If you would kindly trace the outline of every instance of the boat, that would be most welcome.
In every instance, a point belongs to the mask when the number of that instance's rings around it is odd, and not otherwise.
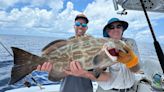
[[[43,88],[38,87],[40,86],[35,86],[29,87],[31,88],[26,87],[15,89],[9,90],[4,92],[23,92],[21,91],[26,92],[59,92],[60,85],[59,84],[57,85],[45,85],[41,87]]]
[[[29,88],[28,87],[24,87],[16,89],[14,89],[6,91],[4,92],[22,92],[23,89],[23,92],[59,92],[60,88],[60,84],[52,84],[50,85],[37,86],[33,86]],[[95,82],[92,82],[93,86],[93,92],[96,92],[96,90],[98,86],[99,85]]]
[[[151,30],[151,32],[153,32],[153,30],[151,28],[151,24],[148,22],[150,22],[148,16],[146,12],[148,11],[153,12],[157,12],[164,13],[164,7],[163,9],[164,1],[162,0],[113,0],[113,5],[114,3],[115,10],[118,10],[118,6],[121,6],[123,10],[120,12],[118,12],[118,14],[125,15],[127,14],[126,10],[131,10],[144,11],[146,17],[150,28]],[[151,78],[148,78],[146,75],[142,74],[137,74],[136,77],[136,82],[135,84],[137,88],[137,92],[164,92],[164,74],[159,73],[155,73]],[[37,86],[33,86],[29,88],[27,87],[20,88],[16,89],[12,89],[4,92],[22,92],[22,89],[25,92],[59,92],[60,86],[60,84],[53,84],[51,85],[44,85],[41,87]],[[160,45],[156,39],[154,33],[152,33],[153,37],[154,41],[155,48],[163,71],[164,69],[164,63],[160,61],[164,60],[164,56],[161,48]],[[98,84],[95,82],[93,82],[94,92],[96,92],[96,91]]]
[[[130,10],[143,11],[142,4],[141,5],[141,0],[113,0],[113,2],[115,10],[119,10],[118,6],[120,6],[124,9],[123,10],[118,12],[118,14],[125,15],[127,14],[126,10]],[[146,10],[150,12],[153,12],[164,13],[164,7],[163,9],[164,1],[162,0],[142,0],[142,1],[144,5]]]

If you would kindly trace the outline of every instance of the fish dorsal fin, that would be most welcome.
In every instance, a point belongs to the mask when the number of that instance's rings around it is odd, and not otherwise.
[[[61,40],[56,40],[52,42],[45,46],[42,50],[43,54],[47,55],[48,54],[52,51],[56,50],[61,47],[67,44],[67,40],[59,39]]]

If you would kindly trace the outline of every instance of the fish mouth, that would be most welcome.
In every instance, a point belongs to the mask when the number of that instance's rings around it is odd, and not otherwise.
[[[118,52],[119,50],[113,47],[109,48],[111,47],[105,47],[105,52],[109,58],[113,61],[116,61],[117,60],[117,56],[120,54]]]
[[[119,55],[118,51],[120,51],[115,48],[107,48],[108,53],[109,53],[113,56],[118,56]]]

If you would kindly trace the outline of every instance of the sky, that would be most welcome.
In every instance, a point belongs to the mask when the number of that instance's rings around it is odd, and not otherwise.
[[[132,38],[138,41],[149,42],[153,42],[153,40],[145,17],[143,12],[141,11],[127,10],[128,14],[126,15],[121,15],[117,14],[118,11],[115,11],[112,1],[114,0],[0,0],[0,34],[3,35],[5,34],[20,35],[45,36],[48,37],[69,37],[73,35],[74,35],[74,31],[73,27],[74,23],[74,19],[77,14],[84,13],[88,18],[90,20],[88,25],[89,29],[88,28],[87,34],[89,34],[98,37],[102,37],[102,30],[105,25],[110,18],[115,17],[119,18],[128,22],[129,23],[129,27],[128,28],[124,33],[124,37]],[[162,13],[152,12],[148,12],[149,17],[150,19],[157,39],[160,43],[164,43],[164,30],[163,32],[164,26],[163,27],[164,22],[164,14]],[[122,9],[119,5],[119,11],[121,11]]]

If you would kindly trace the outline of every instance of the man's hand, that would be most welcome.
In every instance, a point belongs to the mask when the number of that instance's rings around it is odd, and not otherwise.
[[[46,62],[42,65],[38,65],[36,70],[41,71],[45,71],[50,72],[52,68],[52,64],[50,62]]]
[[[131,68],[137,65],[138,63],[138,58],[133,51],[133,50],[130,49],[130,47],[126,46],[125,45],[124,49],[126,52],[119,51],[119,53],[117,61],[118,61],[124,64],[129,68]]]
[[[72,61],[70,64],[70,70],[64,70],[64,72],[68,75],[76,76],[79,77],[83,77],[92,79],[95,78],[91,72],[85,70],[81,67],[80,63],[76,61]]]
[[[81,67],[80,63],[76,61],[72,61],[71,63],[70,61],[70,67],[69,65],[70,69],[71,70],[64,70],[65,73],[69,75],[77,76],[81,76],[87,72]]]

